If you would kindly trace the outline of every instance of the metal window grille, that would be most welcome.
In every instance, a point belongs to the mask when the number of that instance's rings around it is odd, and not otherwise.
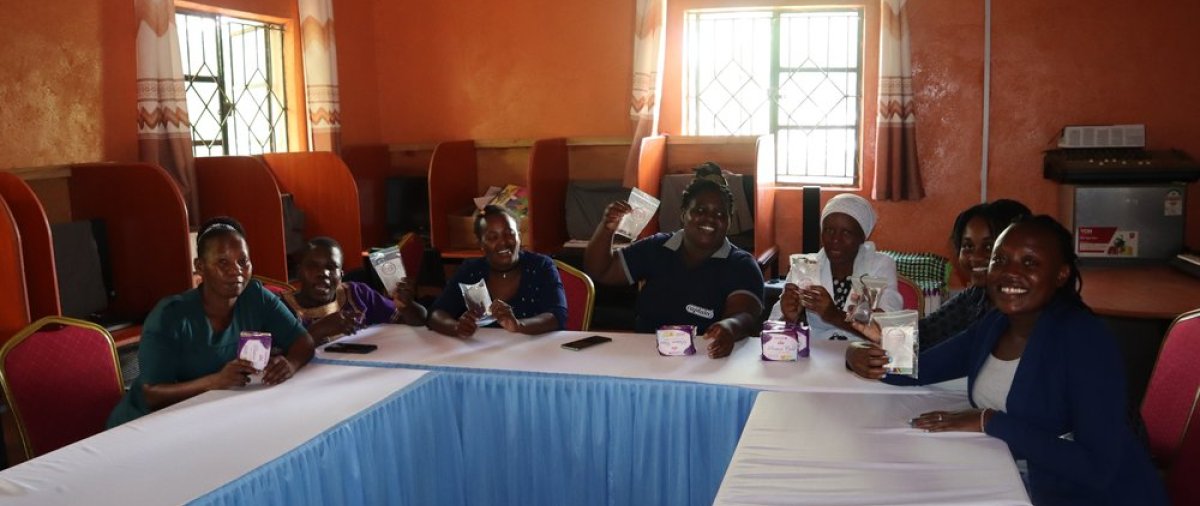
[[[691,11],[686,14],[684,99],[685,103],[684,131],[690,135],[719,136],[775,134],[778,182],[833,185],[855,185],[858,169],[861,114],[862,16],[858,9],[787,10]]]
[[[285,98],[283,44],[283,26],[205,13],[179,11],[176,15],[185,83],[189,118],[191,122],[195,156],[248,155],[287,150],[287,110]]]

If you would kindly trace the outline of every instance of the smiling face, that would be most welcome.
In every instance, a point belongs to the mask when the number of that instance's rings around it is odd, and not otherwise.
[[[865,242],[865,235],[862,228],[858,222],[848,214],[835,212],[826,216],[822,223],[821,234],[821,241],[827,257],[833,263],[839,263],[853,262],[861,245]]]
[[[204,250],[194,262],[194,267],[200,275],[205,291],[224,299],[235,299],[241,294],[252,275],[252,266],[244,238],[235,233],[223,233],[215,237],[204,240]]]
[[[988,266],[992,253],[994,239],[987,220],[981,216],[977,216],[968,221],[964,228],[958,251],[958,267],[969,274],[971,286],[982,287],[987,286],[987,276]]]
[[[686,243],[701,251],[714,251],[724,243],[729,224],[729,206],[719,191],[712,190],[699,192],[684,210],[681,218]]]
[[[300,290],[304,297],[319,303],[327,303],[333,301],[336,295],[336,289],[341,283],[343,273],[342,269],[343,255],[341,249],[336,247],[315,246],[306,253],[300,264],[299,278],[301,283]]]
[[[479,245],[490,267],[495,270],[506,271],[514,267],[519,260],[520,236],[514,219],[506,214],[496,214],[485,217],[485,225],[479,238]]]
[[[1009,316],[1036,316],[1054,297],[1058,289],[1065,285],[1070,275],[1070,268],[1056,246],[1055,238],[1050,231],[1026,224],[1019,224],[1008,227],[999,237],[994,248],[987,276],[987,288],[992,301],[1001,312]]]

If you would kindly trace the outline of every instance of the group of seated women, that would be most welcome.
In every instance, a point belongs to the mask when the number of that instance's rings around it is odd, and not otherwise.
[[[811,339],[852,339],[859,342],[847,348],[845,365],[857,375],[898,385],[925,384],[966,377],[973,410],[928,412],[913,420],[913,426],[927,431],[981,431],[1006,442],[1020,463],[1027,463],[1027,482],[1035,504],[1166,504],[1165,492],[1146,451],[1128,424],[1123,365],[1112,334],[1078,297],[1080,278],[1070,233],[1049,216],[1034,216],[1019,202],[1004,200],[969,207],[956,218],[950,235],[960,269],[969,275],[970,285],[919,323],[919,378],[884,375],[888,357],[879,343],[879,327],[847,322],[846,313],[857,301],[852,282],[865,274],[886,279],[878,310],[901,310],[894,262],[868,241],[877,219],[871,204],[862,197],[846,193],[830,199],[821,214],[821,249],[817,255],[820,282],[803,289],[787,283],[769,318],[808,324]],[[197,239],[199,287],[161,301],[146,320],[138,356],[141,374],[108,420],[111,427],[209,390],[245,386],[254,376],[270,386],[287,380],[313,357],[315,345],[381,322],[422,325],[447,336],[470,338],[482,324],[532,336],[565,328],[567,301],[555,264],[546,256],[523,249],[516,221],[504,208],[489,206],[476,218],[475,231],[483,257],[465,261],[429,310],[414,300],[414,286],[406,279],[384,296],[363,284],[342,281],[342,250],[335,241],[321,237],[308,242],[300,263],[299,290],[280,299],[255,280],[242,227],[230,218],[204,224]],[[734,201],[719,167],[706,163],[682,195],[681,230],[656,234],[615,250],[612,240],[622,218],[633,210],[626,201],[609,204],[584,253],[585,269],[601,284],[642,284],[636,304],[635,331],[652,332],[664,325],[694,325],[711,358],[728,357],[737,342],[760,331],[765,282],[754,258],[725,238]],[[262,371],[235,356],[241,331],[270,331],[276,351]],[[485,285],[492,301],[487,308],[468,303],[460,286]]]

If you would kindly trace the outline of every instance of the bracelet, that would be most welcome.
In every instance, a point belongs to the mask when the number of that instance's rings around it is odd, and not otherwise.
[[[985,426],[985,416],[988,411],[990,411],[990,408],[985,408],[980,411],[980,423],[979,421],[980,432],[986,433]]]

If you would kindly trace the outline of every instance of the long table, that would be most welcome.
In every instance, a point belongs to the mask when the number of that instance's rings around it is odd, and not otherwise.
[[[196,500],[267,465],[383,401],[402,395],[425,375],[424,371],[372,368],[354,368],[313,364],[289,381],[274,387],[250,387],[243,390],[212,391],[0,472],[0,503],[7,505],[155,504],[181,504]]]
[[[800,504],[842,505],[1030,504],[1007,446],[1001,441],[979,433],[927,433],[907,426],[907,420],[927,411],[969,407],[963,395],[949,392],[902,396],[870,393],[858,395],[849,403],[843,395],[824,393],[789,393],[763,392],[758,397],[715,501],[719,505],[767,505]]]
[[[871,473],[847,465],[881,457],[838,435],[839,431],[874,434],[895,452],[913,451],[912,476],[923,476],[945,454],[971,454],[994,468],[996,487],[974,496],[939,492],[939,481],[917,481],[909,486],[926,504],[1000,501],[1007,504],[1029,503],[1002,442],[980,436],[958,438],[907,433],[900,418],[871,425],[857,406],[870,402],[917,409],[955,407],[966,403],[961,385],[903,389],[855,378],[841,365],[845,343],[815,342],[812,357],[796,363],[762,363],[755,342],[739,344],[729,359],[657,356],[652,335],[608,334],[614,342],[579,352],[562,350],[560,344],[591,334],[564,332],[531,338],[486,328],[467,341],[404,326],[380,326],[345,340],[379,344],[377,352],[356,356],[319,352],[316,361],[278,387],[211,392],[0,473],[0,502],[16,504],[527,504],[710,504],[715,498],[724,503],[795,503],[798,497],[867,497],[874,491],[850,478]],[[819,480],[823,496],[804,496],[755,484],[757,452],[771,448],[799,473],[827,477],[829,467],[845,469],[844,479]],[[827,446],[819,451],[788,438],[775,447],[761,436],[782,429],[773,420],[792,425]],[[944,480],[974,483],[977,473],[943,465]],[[897,461],[893,478],[905,477],[907,465]],[[759,489],[748,501],[745,491]]]
[[[562,344],[596,333],[562,331],[533,337],[513,334],[499,329],[481,329],[470,339],[451,338],[422,329],[405,326],[377,326],[341,340],[378,345],[376,352],[360,355],[318,351],[319,360],[331,363],[440,369],[472,369],[574,374],[694,382],[745,387],[758,390],[851,393],[922,394],[934,391],[965,391],[965,379],[927,387],[900,388],[857,377],[845,369],[843,360],[848,341],[821,340],[812,342],[810,357],[793,362],[761,361],[761,347],[754,338],[737,342],[730,357],[712,360],[703,352],[707,342],[698,339],[696,355],[668,357],[656,353],[656,340],[652,334],[602,333],[614,341],[576,352],[562,349]]]

